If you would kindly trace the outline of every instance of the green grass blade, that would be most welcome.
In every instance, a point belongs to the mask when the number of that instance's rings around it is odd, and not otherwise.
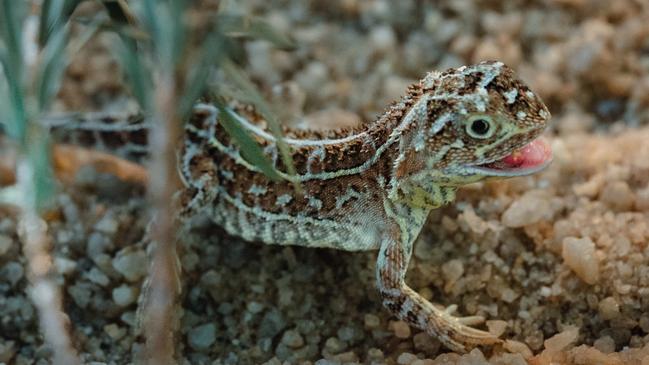
[[[268,123],[270,132],[275,136],[282,160],[287,168],[288,175],[295,176],[295,170],[290,149],[283,139],[282,129],[279,122],[272,111],[270,107],[264,100],[250,80],[233,63],[228,60],[223,60],[221,67],[227,77],[236,87],[242,91],[241,97],[240,101],[254,105],[258,111],[265,119]],[[295,181],[295,187],[297,191],[301,190],[299,182]]]
[[[118,44],[117,48],[118,57],[122,67],[128,79],[132,94],[138,102],[141,108],[146,111],[151,110],[152,103],[151,96],[151,92],[153,84],[149,70],[144,65],[140,56],[135,48],[134,43],[124,41]]]
[[[37,88],[36,90],[39,110],[46,110],[53,97],[59,88],[67,64],[66,60],[65,49],[68,40],[66,28],[62,28],[55,31],[50,35],[47,43],[42,51],[41,60],[36,81]]]
[[[281,179],[279,175],[260,147],[247,132],[240,125],[235,116],[232,115],[232,111],[222,105],[217,105],[219,112],[219,121],[226,131],[240,147],[242,157],[255,166],[259,168],[262,173],[272,180],[277,181]]]
[[[189,115],[196,101],[205,90],[213,65],[218,65],[225,55],[225,41],[221,34],[214,32],[205,41],[203,46],[198,53],[198,60],[189,74],[186,84],[186,90],[180,101],[180,110],[183,116]]]

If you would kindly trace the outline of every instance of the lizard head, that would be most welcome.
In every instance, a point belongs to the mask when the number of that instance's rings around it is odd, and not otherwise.
[[[539,137],[547,125],[550,113],[540,98],[519,79],[510,68],[499,62],[484,62],[476,65],[430,73],[420,83],[418,89],[420,95],[410,110],[411,118],[422,121],[410,140],[411,151],[416,151],[419,166],[407,170],[427,171],[426,180],[443,185],[457,186],[493,177],[511,177],[531,174],[545,168],[551,162],[551,152],[547,143]]]

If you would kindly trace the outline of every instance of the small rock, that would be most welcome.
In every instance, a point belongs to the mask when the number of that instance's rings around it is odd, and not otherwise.
[[[507,227],[514,228],[521,227],[539,222],[543,220],[550,220],[554,214],[554,210],[551,203],[551,198],[546,192],[533,190],[526,193],[518,199],[513,202],[503,214],[502,219],[502,223]]]
[[[405,352],[401,354],[400,354],[397,359],[397,364],[402,365],[408,365],[412,364],[416,359],[417,361],[417,356],[413,354]]]
[[[191,347],[196,350],[199,351],[207,350],[214,343],[216,339],[216,326],[212,323],[208,323],[193,328],[189,331],[188,336],[188,342]]]
[[[576,327],[570,326],[560,333],[544,341],[544,345],[546,350],[551,353],[556,353],[565,349],[576,340],[580,330]]]
[[[93,267],[85,276],[92,282],[101,286],[106,286],[110,283],[110,279],[100,270],[95,267]]]
[[[487,320],[486,323],[485,323],[490,333],[497,337],[501,336],[505,331],[508,325],[506,321],[498,320]]]
[[[598,311],[603,320],[610,320],[619,317],[620,313],[619,305],[616,300],[612,297],[608,297],[598,302]]]
[[[9,282],[12,286],[19,282],[23,278],[24,274],[24,269],[22,265],[18,262],[13,261],[6,264],[0,271],[3,275]]]
[[[636,196],[635,207],[640,211],[649,211],[649,187],[647,187],[637,192]]]
[[[605,354],[607,354],[611,353],[615,351],[615,341],[609,336],[603,336],[594,341],[593,346],[594,347],[598,350]]]
[[[16,350],[14,346],[16,342],[12,341],[6,341],[8,342],[4,342],[0,343],[0,363],[9,363],[15,354]]]
[[[428,334],[424,332],[420,332],[413,336],[413,343],[415,350],[423,352],[427,354],[436,354],[440,350],[441,344],[437,338],[432,337]]]
[[[92,258],[104,253],[111,249],[114,243],[105,235],[97,232],[93,232],[89,237],[87,243],[86,251],[88,255]]]
[[[339,339],[348,343],[352,342],[356,336],[356,332],[354,328],[349,326],[344,326],[337,331],[337,336]]]
[[[364,325],[366,329],[371,330],[378,328],[380,325],[380,318],[377,316],[373,314],[366,314],[364,317]]]
[[[527,344],[518,341],[510,340],[506,340],[503,347],[512,353],[521,354],[523,357],[527,359],[532,357],[533,353],[530,349]]]
[[[562,256],[566,265],[572,270],[585,282],[592,285],[599,281],[599,263],[595,253],[595,245],[591,239],[587,237],[579,239],[574,237],[566,237],[563,241],[563,245]]]
[[[298,331],[294,330],[286,330],[283,335],[281,342],[286,345],[286,346],[294,349],[301,348],[304,344],[304,340],[303,338]]]
[[[458,259],[452,259],[442,265],[442,273],[445,279],[450,283],[454,283],[460,278],[461,278],[464,273],[464,269],[463,262]]]
[[[0,256],[2,256],[8,252],[12,245],[13,244],[13,240],[8,236],[0,234]]]
[[[384,359],[384,355],[383,351],[377,348],[370,348],[367,352],[367,360],[373,362],[371,363],[380,362],[382,363]]]
[[[393,30],[390,26],[378,26],[373,29],[369,36],[370,45],[375,51],[382,52],[388,51],[394,49],[397,39],[395,34]]]
[[[126,285],[122,285],[117,287],[112,290],[112,296],[113,300],[118,306],[123,307],[127,306],[134,302],[137,297],[137,290],[133,287]]]
[[[125,336],[126,334],[126,329],[118,326],[112,323],[105,326],[104,327],[104,332],[114,340],[118,340]]]
[[[411,335],[411,331],[410,327],[406,322],[402,321],[394,321],[390,322],[390,328],[394,333],[397,338],[405,339],[410,337]]]
[[[69,287],[68,287],[67,291],[70,295],[76,304],[81,308],[86,308],[90,300],[91,295],[91,291],[88,286],[83,284],[78,283],[74,285]]]
[[[118,252],[116,257],[112,261],[113,268],[124,276],[128,281],[133,282],[137,281],[146,275],[148,266],[146,254],[143,250],[135,249],[128,247]]]
[[[334,337],[331,337],[326,340],[325,345],[325,350],[332,354],[337,354],[345,350],[346,348],[343,342],[341,342],[338,338]]]
[[[119,222],[110,214],[106,214],[95,224],[94,228],[98,231],[106,234],[110,236],[114,235],[117,231],[119,226]]]
[[[64,257],[55,257],[54,260],[54,265],[58,273],[62,274],[63,275],[68,275],[73,273],[76,270],[77,262]]]
[[[262,312],[264,308],[264,305],[261,303],[254,301],[250,301],[247,305],[247,311],[251,313],[256,314]]]
[[[614,181],[606,184],[601,193],[600,199],[614,209],[618,211],[627,211],[632,208],[635,200],[634,193],[625,181]]]

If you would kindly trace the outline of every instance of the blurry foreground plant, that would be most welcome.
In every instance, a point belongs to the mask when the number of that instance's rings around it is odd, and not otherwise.
[[[30,296],[38,311],[41,329],[45,340],[54,351],[54,364],[80,364],[79,359],[71,343],[67,330],[69,321],[62,308],[60,291],[52,277],[53,271],[52,258],[49,252],[50,241],[47,232],[47,224],[39,214],[53,191],[50,143],[47,132],[36,121],[47,111],[60,84],[67,61],[66,55],[75,52],[95,31],[89,30],[84,37],[73,43],[68,42],[68,18],[78,1],[47,0],[37,3],[18,1],[0,0],[0,124],[5,126],[7,135],[14,141],[18,150],[16,185],[2,192],[2,200],[12,202],[20,207],[19,233],[29,265]]]
[[[131,9],[122,1],[105,1],[111,17],[125,29],[137,29],[136,33],[123,30],[119,56],[133,94],[139,103],[145,116],[152,121],[149,142],[151,160],[149,166],[149,194],[154,210],[154,218],[149,232],[153,247],[152,265],[138,313],[146,343],[142,361],[152,364],[174,364],[174,334],[177,329],[179,311],[177,307],[180,290],[180,270],[177,252],[175,218],[179,207],[174,205],[174,194],[179,188],[176,154],[183,130],[183,123],[193,111],[194,104],[204,92],[214,69],[220,69],[226,74],[245,101],[253,101],[270,122],[271,128],[280,142],[280,149],[289,173],[293,173],[290,151],[281,138],[279,125],[252,85],[230,60],[236,49],[233,45],[233,38],[256,32],[278,42],[281,37],[274,37],[271,31],[261,32],[257,25],[243,17],[218,15],[216,11],[204,11],[183,0],[144,1],[131,3]],[[256,165],[271,178],[277,179],[279,176],[259,147],[239,124],[230,117],[222,98],[226,89],[217,87],[215,91],[217,104],[224,127],[241,146],[244,157]]]

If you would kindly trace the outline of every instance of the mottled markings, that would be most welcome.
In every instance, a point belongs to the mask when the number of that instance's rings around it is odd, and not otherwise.
[[[518,95],[518,89],[514,88],[513,88],[508,91],[504,92],[503,95],[504,96],[507,103],[508,104],[512,104],[516,102],[516,99]]]

